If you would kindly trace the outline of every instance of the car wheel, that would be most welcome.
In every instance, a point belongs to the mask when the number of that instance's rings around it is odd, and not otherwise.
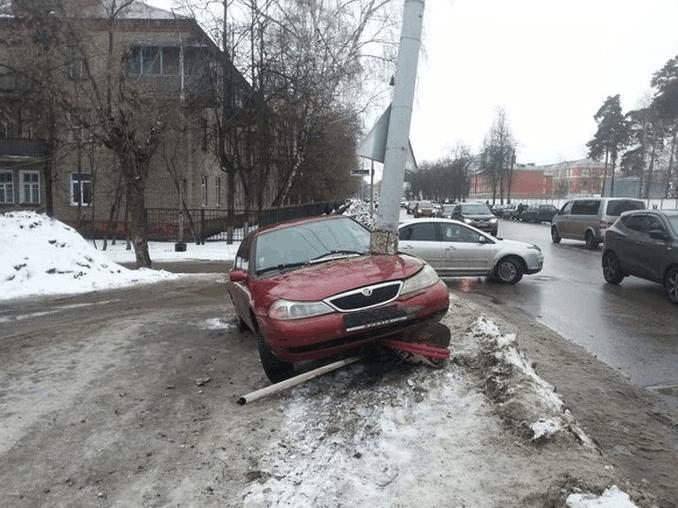
[[[557,227],[553,226],[552,226],[551,230],[551,234],[552,242],[556,244],[560,243],[561,242],[561,238],[557,229]]]
[[[522,264],[516,259],[512,257],[507,257],[499,261],[495,269],[495,279],[503,283],[510,284],[515,284],[522,279],[523,273]]]
[[[294,375],[294,369],[293,364],[279,360],[270,349],[266,343],[265,339],[260,331],[257,332],[258,349],[261,362],[264,371],[269,380],[273,383],[277,383],[286,380]]]
[[[616,255],[612,252],[606,252],[603,258],[603,272],[605,280],[609,283],[614,284],[619,284],[623,280],[624,276],[620,268],[618,259]]]
[[[598,247],[598,243],[595,239],[594,235],[591,231],[587,231],[585,235],[585,242],[586,248],[592,250],[597,248]]]
[[[664,284],[670,301],[675,304],[678,304],[678,268],[674,267],[668,271],[666,275]]]

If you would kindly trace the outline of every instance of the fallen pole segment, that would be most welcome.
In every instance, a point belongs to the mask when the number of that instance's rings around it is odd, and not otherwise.
[[[237,401],[238,405],[243,405],[271,394],[278,392],[333,371],[364,359],[366,355],[361,355],[352,357],[326,365],[271,385],[242,396]]]

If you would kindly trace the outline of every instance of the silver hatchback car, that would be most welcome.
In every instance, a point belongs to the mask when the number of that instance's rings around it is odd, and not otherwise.
[[[602,242],[607,228],[611,226],[623,212],[633,210],[645,209],[645,203],[639,199],[623,198],[597,198],[593,197],[575,199],[566,203],[552,219],[551,233],[552,241],[557,244],[563,239],[584,240],[588,249],[594,249]]]
[[[541,250],[538,246],[526,243],[496,238],[475,228],[455,220],[433,218],[408,220],[399,225],[399,249],[404,253],[413,254],[425,260],[442,276],[487,276],[505,283],[514,284],[521,280],[523,275],[536,273],[542,270],[544,258]]]

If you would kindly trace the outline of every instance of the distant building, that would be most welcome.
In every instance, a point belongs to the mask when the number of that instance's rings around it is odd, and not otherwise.
[[[590,159],[575,160],[546,165],[537,165],[533,163],[521,164],[516,164],[511,175],[507,174],[500,183],[496,191],[496,199],[504,198],[513,200],[528,199],[542,199],[563,197],[576,195],[580,196],[601,195],[604,176],[604,164]],[[479,167],[475,167],[470,179],[469,197],[477,199],[491,199],[493,194],[491,178]]]

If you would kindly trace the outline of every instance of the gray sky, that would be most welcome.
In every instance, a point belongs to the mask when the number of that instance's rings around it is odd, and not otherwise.
[[[505,108],[519,144],[518,161],[544,163],[585,157],[585,144],[595,130],[593,115],[607,96],[621,93],[624,109],[635,107],[642,96],[648,92],[652,73],[678,53],[678,0],[427,0],[424,18],[424,50],[421,58],[411,137],[418,161],[442,157],[459,139],[477,150],[493,119],[497,105]],[[172,0],[146,0],[151,4],[166,8],[172,5]]]

